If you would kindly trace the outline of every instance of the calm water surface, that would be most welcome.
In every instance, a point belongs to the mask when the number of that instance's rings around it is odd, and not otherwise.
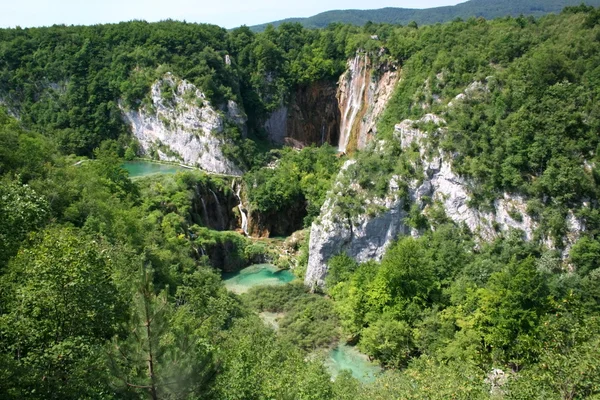
[[[342,370],[350,370],[353,376],[357,379],[363,382],[373,382],[376,378],[378,374],[382,372],[382,368],[376,364],[369,361],[367,356],[361,353],[354,347],[343,344],[339,344],[337,347],[329,351],[325,364],[334,379]]]
[[[293,273],[288,270],[278,270],[275,266],[268,264],[258,264],[246,268],[234,273],[224,273],[222,275],[226,288],[231,291],[239,294],[247,292],[250,288],[258,286],[281,285],[287,284],[295,279]]]
[[[131,178],[140,177],[156,174],[174,174],[177,172],[185,170],[185,168],[175,165],[169,165],[156,163],[148,161],[130,161],[123,164],[123,168],[128,171]]]

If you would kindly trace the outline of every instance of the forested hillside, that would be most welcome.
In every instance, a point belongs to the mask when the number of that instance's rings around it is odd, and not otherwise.
[[[467,19],[471,17],[480,17],[491,19],[509,15],[515,17],[521,15],[539,17],[551,13],[559,13],[564,7],[585,4],[598,7],[600,3],[596,0],[590,0],[582,2],[577,0],[530,0],[526,1],[512,0],[469,0],[453,6],[449,6],[419,9],[395,8],[391,7],[371,10],[336,10],[328,11],[306,18],[291,18],[258,25],[250,27],[254,31],[263,31],[269,23],[276,27],[287,22],[299,23],[308,28],[324,28],[331,23],[341,23],[361,26],[369,22],[374,23],[383,23],[407,25],[412,22],[422,25],[426,25],[451,21],[456,18]]]
[[[598,154],[600,142],[600,9],[579,5],[545,17],[470,18],[432,26],[369,24],[360,27],[338,24],[314,31],[292,23],[256,33],[245,27],[229,31],[218,27],[169,21],[152,24],[136,21],[114,25],[0,30],[0,399],[501,399],[571,399],[600,397],[600,220]],[[154,116],[168,135],[178,136],[182,128],[164,115],[199,117],[197,126],[212,118],[226,155],[236,162],[243,176],[206,174],[187,164],[177,172],[132,178],[122,164],[141,155],[140,137],[127,119],[136,112]],[[264,262],[292,272],[307,283],[254,288],[241,295],[226,290],[221,275]],[[298,126],[306,115],[317,114],[316,104],[341,121],[317,121],[309,143],[275,142],[267,123],[289,107]],[[339,344],[353,346],[384,369],[370,383],[344,372],[331,379],[326,355]],[[386,84],[390,87],[374,129],[364,132],[349,123],[350,145],[342,151],[324,140],[325,127],[368,119],[376,106],[358,104]],[[340,112],[341,89],[359,88],[347,113]],[[231,122],[231,101],[239,106],[238,124]],[[157,159],[170,152],[159,145]],[[275,313],[275,323],[263,317]]]

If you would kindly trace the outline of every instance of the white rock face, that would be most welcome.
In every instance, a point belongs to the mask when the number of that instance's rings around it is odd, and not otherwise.
[[[352,136],[356,135],[355,139],[358,149],[364,149],[370,137],[376,134],[376,124],[387,104],[399,79],[399,75],[396,69],[390,65],[381,66],[382,71],[377,71],[381,74],[375,78],[372,64],[366,54],[357,53],[354,59],[348,60],[346,72],[339,78],[337,96],[341,117],[338,150],[345,152]]]
[[[371,259],[381,259],[388,245],[401,234],[408,234],[409,230],[403,221],[407,213],[403,210],[404,200],[398,196],[399,188],[392,177],[389,194],[384,200],[378,199],[370,201],[375,205],[383,207],[386,211],[374,217],[363,215],[353,220],[347,217],[335,215],[335,203],[341,187],[339,182],[330,196],[323,206],[319,222],[313,223],[310,233],[309,248],[309,264],[305,278],[305,284],[312,286],[323,286],[323,280],[327,272],[327,260],[343,251],[361,263]],[[340,172],[340,178],[349,166],[354,164],[354,160],[348,160]]]
[[[506,193],[494,202],[494,209],[489,212],[482,212],[469,206],[471,182],[452,171],[450,157],[438,151],[428,154],[427,134],[413,127],[418,123],[433,122],[438,125],[445,124],[444,120],[434,115],[429,114],[418,121],[406,120],[395,126],[395,139],[399,141],[403,150],[408,150],[416,145],[420,154],[420,163],[423,168],[423,180],[408,183],[408,199],[419,206],[422,212],[427,214],[427,207],[422,200],[425,196],[443,205],[448,218],[458,224],[465,224],[480,240],[489,241],[510,230],[520,230],[526,240],[532,240],[538,225],[526,212],[526,200],[520,195]],[[343,251],[360,262],[372,259],[380,260],[388,246],[401,235],[419,236],[419,231],[411,230],[404,221],[408,214],[404,211],[406,198],[398,195],[398,176],[391,177],[388,193],[384,200],[367,198],[364,202],[376,204],[381,207],[383,211],[374,216],[362,215],[352,220],[336,214],[336,199],[340,196],[342,187],[342,178],[353,161],[348,161],[340,172],[337,183],[322,208],[320,217],[312,224],[309,245],[309,261],[304,283],[309,287],[323,286],[328,267],[327,260]],[[568,250],[586,227],[570,212],[566,220],[569,231],[565,239],[567,244],[563,257],[568,256]],[[385,142],[381,141],[375,147],[376,152],[385,147]],[[358,187],[354,182],[350,185]]]
[[[222,148],[229,141],[219,136],[223,131],[226,119],[243,129],[247,118],[234,101],[229,101],[225,115],[212,107],[205,98],[204,94],[189,82],[175,78],[172,74],[167,74],[162,78],[153,84],[151,90],[152,107],[143,107],[139,110],[124,110],[125,119],[131,127],[132,132],[141,145],[144,154],[150,154],[155,150],[161,160],[177,162],[202,169],[208,172],[230,175],[241,175],[242,171],[230,160],[223,155]],[[173,90],[172,99],[166,99],[163,90]]]

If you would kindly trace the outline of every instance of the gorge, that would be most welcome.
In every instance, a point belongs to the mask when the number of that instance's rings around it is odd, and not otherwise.
[[[0,395],[4,399],[300,399],[463,399],[596,398],[600,393],[600,168],[600,10],[579,4],[545,17],[464,18],[433,25],[337,24],[312,31],[292,22],[256,33],[246,26],[230,30],[215,26],[173,21],[0,29]]]

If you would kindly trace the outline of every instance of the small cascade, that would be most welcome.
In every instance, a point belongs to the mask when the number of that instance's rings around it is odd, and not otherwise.
[[[197,184],[195,190],[196,198],[200,199],[202,206],[202,210],[203,214],[201,216],[205,226],[209,227],[209,222],[207,209],[206,204],[202,195],[200,191],[200,189],[198,185]]]
[[[203,197],[202,196],[198,196],[200,197],[203,210],[203,216],[205,225],[208,227],[209,225],[208,213],[205,201]]]
[[[363,106],[363,98],[367,83],[367,69],[366,65],[362,65],[361,57],[358,53],[350,66],[350,80],[348,86],[349,92],[344,100],[344,109],[340,129],[340,134],[338,148],[339,152],[345,152],[348,144],[356,117]]]
[[[248,219],[247,214],[243,206],[242,200],[240,195],[241,193],[241,188],[242,188],[241,184],[236,186],[236,181],[234,180],[232,184],[232,189],[234,192],[239,202],[237,206],[241,216],[241,227],[243,231],[246,236],[249,236],[248,229]]]
[[[211,189],[208,190],[212,193],[216,205],[218,217],[219,218],[220,228],[222,230],[226,229],[225,223],[223,219],[222,209],[217,196],[215,192]]]

